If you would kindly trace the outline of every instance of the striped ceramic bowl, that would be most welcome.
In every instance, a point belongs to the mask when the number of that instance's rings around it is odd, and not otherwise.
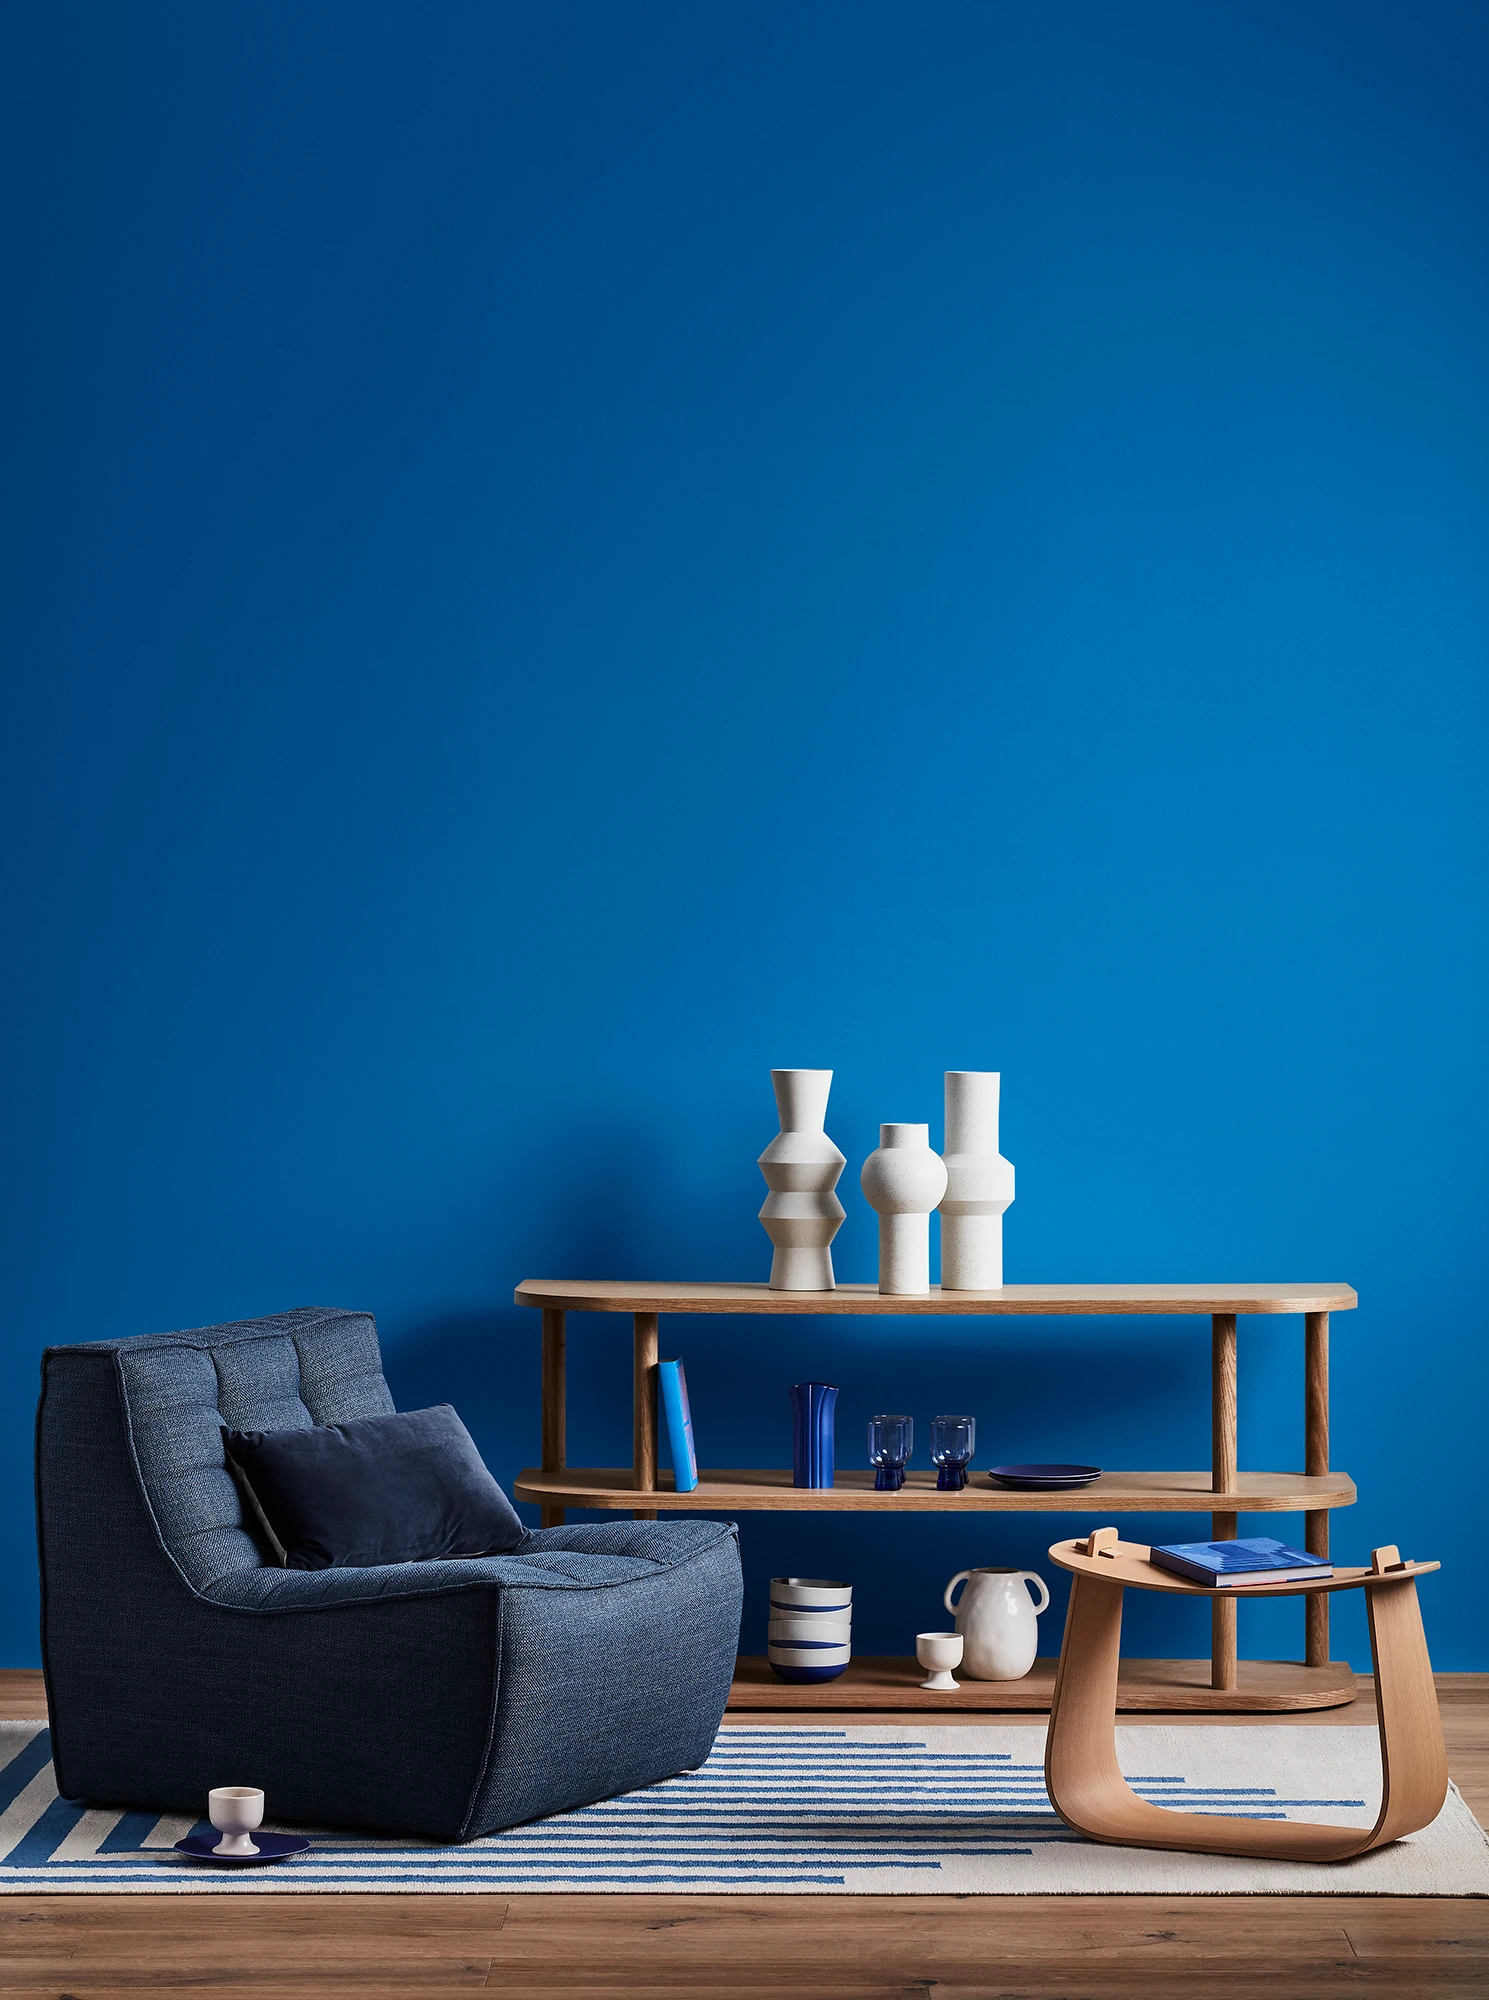
[[[816,1617],[780,1614],[771,1616],[766,1637],[771,1644],[813,1644],[832,1643],[848,1645],[851,1638],[851,1619],[833,1614]]]
[[[778,1577],[770,1580],[770,1602],[775,1614],[836,1611],[844,1615],[851,1613],[852,1585],[829,1580],[797,1577]]]

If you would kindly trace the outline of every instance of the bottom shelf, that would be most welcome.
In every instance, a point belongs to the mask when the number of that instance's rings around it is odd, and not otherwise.
[[[926,1673],[912,1657],[856,1657],[838,1680],[814,1684],[789,1684],[776,1679],[762,1656],[739,1656],[728,1704],[729,1710],[847,1711],[852,1710],[935,1712],[1048,1712],[1058,1660],[1041,1656],[1027,1676],[1017,1682],[981,1682],[964,1678],[955,1692],[927,1692],[918,1685]],[[1118,1709],[1128,1711],[1235,1713],[1303,1711],[1344,1705],[1356,1698],[1356,1678],[1345,1661],[1314,1669],[1293,1662],[1240,1660],[1237,1688],[1223,1692],[1211,1689],[1208,1659],[1153,1660],[1123,1659],[1119,1672]]]

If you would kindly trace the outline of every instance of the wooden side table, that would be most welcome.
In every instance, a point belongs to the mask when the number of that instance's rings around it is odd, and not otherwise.
[[[1416,1591],[1415,1578],[1439,1569],[1438,1562],[1403,1561],[1393,1545],[1375,1550],[1369,1569],[1341,1568],[1325,1580],[1245,1587],[1246,1597],[1324,1596],[1343,1589],[1366,1589],[1384,1783],[1377,1824],[1369,1831],[1308,1823],[1278,1823],[1172,1811],[1137,1798],[1120,1772],[1114,1738],[1123,1591],[1128,1587],[1200,1596],[1215,1594],[1151,1563],[1148,1546],[1121,1542],[1115,1527],[1105,1527],[1080,1540],[1053,1545],[1048,1555],[1074,1577],[1049,1726],[1045,1765],[1049,1800],[1068,1825],[1088,1838],[1112,1844],[1320,1862],[1350,1859],[1431,1824],[1447,1797],[1448,1771],[1441,1722]]]
[[[729,1515],[758,1510],[950,1513],[1004,1512],[1209,1514],[1214,1539],[1235,1537],[1240,1513],[1303,1512],[1308,1550],[1328,1555],[1330,1511],[1356,1500],[1352,1479],[1329,1467],[1328,1355],[1330,1314],[1356,1306],[1354,1289],[1338,1282],[1280,1284],[1012,1285],[988,1292],[931,1292],[923,1297],[885,1296],[872,1285],[844,1284],[829,1293],[776,1292],[757,1284],[534,1279],[517,1287],[516,1303],[542,1311],[542,1464],[519,1474],[516,1496],[539,1506],[544,1526],[561,1524],[567,1507],[623,1511],[648,1520],[663,1510]],[[795,1489],[789,1468],[701,1469],[697,1488],[681,1495],[657,1463],[657,1371],[660,1314],[694,1316],[1006,1316],[1179,1315],[1208,1317],[1211,1355],[1211,1465],[1207,1470],[1112,1471],[1079,1492],[1039,1493],[997,1489],[977,1474],[961,1492],[938,1492],[931,1472],[912,1472],[897,1493],[876,1493],[871,1470],[840,1470],[831,1489]],[[1307,1600],[1304,1662],[1238,1662],[1234,1602],[1213,1603],[1210,1662],[1125,1662],[1121,1705],[1152,1710],[1276,1711],[1335,1706],[1354,1699],[1355,1682],[1347,1664],[1330,1660],[1327,1600]],[[1278,1314],[1304,1317],[1304,1470],[1241,1472],[1237,1444],[1237,1316]],[[633,1335],[633,1456],[630,1468],[578,1468],[566,1462],[566,1316],[569,1311],[631,1316]],[[912,1660],[859,1662],[821,1691],[838,1705],[944,1707],[953,1697],[918,1693],[921,1674]],[[957,1707],[1045,1707],[1052,1687],[1052,1665],[1040,1662],[1028,1683],[963,1683]],[[758,1662],[741,1662],[742,1706],[809,1706],[810,1691],[773,1681]]]

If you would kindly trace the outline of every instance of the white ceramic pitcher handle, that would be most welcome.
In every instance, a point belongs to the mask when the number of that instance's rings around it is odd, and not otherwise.
[[[954,1615],[955,1609],[952,1599],[958,1585],[970,1581],[971,1570],[965,1570],[956,1574],[949,1582],[943,1594],[943,1604],[947,1612]]]
[[[1020,1579],[1037,1586],[1041,1600],[1034,1605],[1036,1616],[1041,1614],[1049,1607],[1050,1595],[1043,1579],[1035,1572],[1020,1572]]]

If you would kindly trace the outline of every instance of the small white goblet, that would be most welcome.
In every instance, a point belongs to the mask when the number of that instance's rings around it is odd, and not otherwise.
[[[929,1677],[918,1685],[926,1690],[956,1690],[960,1684],[953,1678],[950,1670],[960,1664],[963,1656],[963,1637],[959,1632],[923,1632],[917,1635],[916,1654],[918,1662],[929,1670]]]
[[[247,1787],[224,1787],[211,1790],[208,1796],[209,1820],[223,1837],[212,1851],[219,1856],[257,1856],[261,1850],[248,1838],[261,1824],[264,1814],[265,1796],[263,1790]]]

